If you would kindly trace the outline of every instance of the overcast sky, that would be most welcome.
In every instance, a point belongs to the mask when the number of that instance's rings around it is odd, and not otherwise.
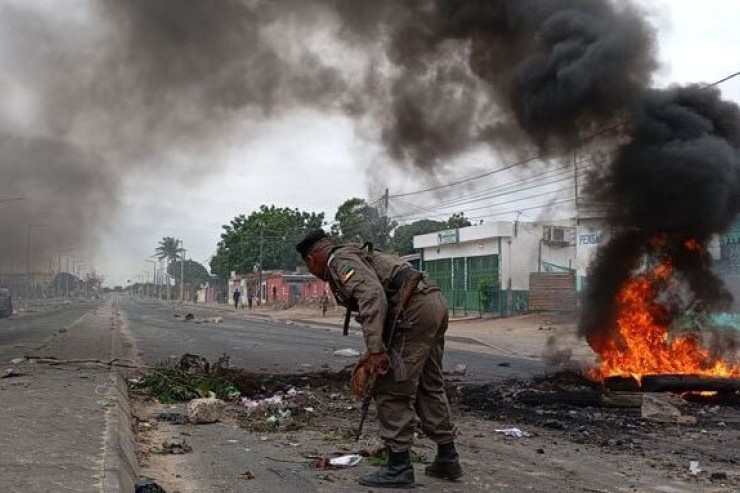
[[[356,125],[348,117],[305,109],[263,121],[246,121],[233,141],[238,143],[224,152],[205,155],[199,163],[200,173],[193,177],[181,176],[176,155],[155,174],[140,169],[127,178],[120,208],[101,233],[100,248],[94,259],[95,268],[106,277],[109,285],[122,284],[151,268],[146,262],[163,236],[181,237],[191,257],[205,264],[215,251],[222,225],[238,214],[248,214],[262,203],[324,213],[331,220],[338,205],[346,199],[356,196],[376,199],[387,186],[393,194],[429,186],[430,180],[386,165],[380,146],[357,134]],[[711,82],[740,69],[738,19],[740,15],[740,4],[735,0],[642,0],[659,32],[659,59],[662,65],[655,82],[659,85],[702,81]],[[466,157],[452,170],[430,182],[443,183],[487,169],[494,158],[480,152]],[[721,86],[724,97],[740,102],[740,78]],[[420,215],[421,211],[399,201],[392,204],[392,214]],[[430,205],[441,198],[437,195],[410,199],[416,206]],[[535,219],[541,211],[528,212],[524,219]],[[490,211],[474,211],[468,216],[483,216]],[[455,198],[459,191],[453,190],[446,199]],[[512,205],[502,206],[499,211],[511,210]],[[520,174],[509,179],[522,179]]]

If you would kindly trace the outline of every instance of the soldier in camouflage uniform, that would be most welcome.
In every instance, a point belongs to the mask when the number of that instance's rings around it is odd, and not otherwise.
[[[311,273],[330,283],[338,303],[359,312],[357,319],[361,324],[367,351],[359,361],[353,375],[352,388],[358,395],[371,391],[375,398],[380,435],[389,450],[388,466],[361,477],[360,484],[374,487],[413,488],[415,481],[410,456],[410,448],[416,423],[420,421],[423,430],[438,446],[437,456],[425,472],[429,475],[451,480],[460,479],[462,473],[454,443],[456,429],[451,420],[449,405],[445,394],[442,367],[445,334],[448,323],[448,310],[440,291],[429,279],[396,256],[357,245],[335,245],[321,229],[310,234],[296,246]],[[402,304],[401,291],[410,293]]]

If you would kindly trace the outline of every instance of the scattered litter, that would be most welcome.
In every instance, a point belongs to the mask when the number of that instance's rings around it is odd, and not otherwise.
[[[508,362],[502,362],[497,365],[497,366],[502,367],[509,367],[512,365]]]
[[[699,474],[704,471],[700,468],[698,461],[690,461],[689,466],[689,470],[690,474],[695,476]]]
[[[225,402],[216,398],[212,391],[210,397],[201,399],[195,399],[189,402],[187,408],[187,416],[189,421],[194,424],[213,423],[220,420],[225,406]]]
[[[362,456],[355,454],[329,458],[327,457],[319,458],[313,466],[318,469],[341,468],[353,467],[360,463],[362,459]]]
[[[183,439],[174,437],[167,440],[162,441],[162,453],[169,454],[174,454],[176,455],[188,453],[192,451],[192,447]]]
[[[135,488],[135,493],[166,493],[166,491],[154,481],[149,479],[142,479],[136,483]]]
[[[298,394],[298,391],[293,387],[292,387],[287,391],[287,395],[290,396],[294,396]]]
[[[254,473],[251,469],[247,469],[242,475],[242,478],[248,480],[252,480],[256,477]]]
[[[221,324],[224,322],[224,318],[221,316],[216,316],[218,317],[213,317],[211,320],[212,323]]]
[[[173,412],[161,412],[156,415],[156,420],[159,422],[163,422],[168,423],[174,425],[183,425],[188,422],[188,418],[185,414],[181,413]]]
[[[348,348],[344,349],[334,351],[333,355],[335,356],[344,357],[355,357],[360,356],[360,352],[354,349]]]
[[[463,364],[457,364],[454,368],[452,372],[453,375],[458,375],[462,376],[466,375],[467,371],[467,365]]]
[[[312,407],[308,407],[304,408],[305,411],[309,413],[314,413],[315,411],[316,410]]]
[[[495,431],[496,433],[500,433],[507,437],[514,438],[530,437],[532,434],[515,427],[511,427],[513,428],[497,429]]]
[[[13,368],[7,368],[1,376],[0,374],[0,379],[22,376],[22,372],[21,374],[17,369]]]
[[[242,398],[241,402],[243,406],[249,409],[253,410],[266,405],[277,405],[282,403],[283,399],[282,395],[277,394],[271,397],[263,399],[256,399]]]
[[[710,479],[713,481],[724,481],[728,479],[728,476],[726,472],[722,471],[716,471],[711,473]]]
[[[10,361],[11,366],[12,365],[18,365],[24,362],[26,360],[22,358],[16,358]]]
[[[352,454],[348,455],[332,458],[328,461],[330,465],[336,467],[353,467],[360,463],[362,459],[361,455]]]
[[[229,439],[228,441],[227,439],[227,443],[231,443],[234,444],[238,443],[238,440],[233,439]]]
[[[175,318],[179,318],[182,316],[179,314],[173,314],[173,317]]]
[[[192,313],[189,313],[185,315],[185,320],[188,321],[192,321],[196,318],[195,317]]]

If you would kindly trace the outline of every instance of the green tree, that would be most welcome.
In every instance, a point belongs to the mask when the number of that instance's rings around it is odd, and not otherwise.
[[[395,231],[391,243],[391,250],[399,255],[407,255],[414,252],[413,243],[413,237],[416,236],[435,232],[447,229],[447,223],[440,221],[428,220],[424,219],[408,224],[399,226]]]
[[[369,241],[379,248],[384,249],[389,247],[392,232],[397,227],[397,222],[379,214],[377,209],[367,204],[364,199],[352,198],[340,205],[335,215],[335,223],[331,229],[332,235],[337,239],[344,242],[362,243]]]
[[[459,213],[453,213],[451,217],[447,220],[447,229],[456,229],[464,227],[471,226],[472,225],[469,219],[465,217],[464,211]]]
[[[180,245],[180,240],[173,237],[163,237],[159,244],[155,250],[155,256],[160,260],[166,260],[170,263],[179,260],[184,250]]]
[[[184,284],[197,287],[209,281],[211,277],[206,268],[201,264],[192,260],[185,260],[184,265],[182,266],[184,277]],[[178,261],[170,263],[167,268],[167,273],[179,282],[181,274],[181,265],[182,261]]]
[[[264,270],[282,269],[287,270],[294,270],[299,263],[299,258],[294,246],[308,231],[322,227],[324,217],[323,213],[310,213],[295,209],[263,205],[248,216],[240,215],[234,218],[228,225],[224,225],[216,253],[210,261],[211,272],[225,279],[229,277],[231,270],[243,273],[252,271],[260,262]]]
[[[408,224],[399,226],[395,229],[391,243],[391,250],[400,255],[406,255],[414,252],[413,243],[413,237],[416,236],[451,229],[455,229],[472,225],[463,213],[454,213],[447,221],[421,220]]]

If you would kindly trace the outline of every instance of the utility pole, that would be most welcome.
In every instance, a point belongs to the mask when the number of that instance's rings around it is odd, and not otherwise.
[[[383,203],[384,203],[384,214],[382,214],[386,217],[388,216],[389,206],[389,189],[387,188],[386,187],[385,191]]]
[[[152,260],[146,260],[146,262],[151,263],[153,267],[153,275],[152,279],[154,284],[156,285],[156,274],[157,276],[156,267],[156,261]],[[154,292],[148,296],[152,297],[154,296]],[[147,291],[149,291],[149,287],[147,287]],[[147,272],[147,277],[148,275],[148,270]]]
[[[184,303],[184,272],[185,254],[185,250],[183,244],[183,240],[179,240],[180,242],[181,255],[180,286],[180,301]]]
[[[262,265],[263,261],[263,236],[264,226],[262,223],[260,226],[260,239],[259,262],[259,287],[258,285],[259,292],[259,296],[258,305],[261,305],[262,299],[262,283],[263,269]]]

